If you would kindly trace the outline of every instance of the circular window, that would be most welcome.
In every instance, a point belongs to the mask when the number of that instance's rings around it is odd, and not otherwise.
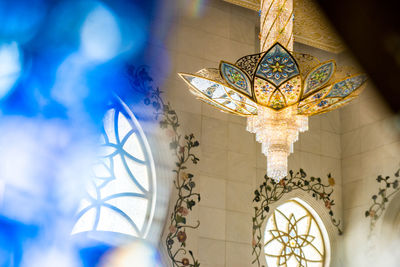
[[[97,162],[93,165],[92,176],[87,191],[87,196],[81,202],[80,210],[77,216],[77,221],[71,233],[88,232],[93,231],[118,233],[140,238],[146,238],[150,228],[154,213],[156,199],[155,184],[155,170],[152,155],[145,135],[139,123],[129,109],[121,100],[117,99],[112,107],[107,112],[103,120],[104,129],[101,140],[101,152]]]
[[[267,222],[264,237],[265,242],[264,251],[268,267],[281,266],[290,267],[307,266],[317,267],[324,266],[326,255],[326,244],[321,230],[321,226],[317,221],[310,211],[296,200],[290,200],[275,209]]]

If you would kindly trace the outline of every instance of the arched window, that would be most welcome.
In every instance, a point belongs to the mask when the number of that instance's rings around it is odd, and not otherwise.
[[[104,129],[101,140],[102,146],[102,152],[97,163],[93,165],[93,176],[89,185],[87,197],[83,199],[77,216],[77,221],[71,233],[88,232],[109,232],[123,234],[139,238],[146,238],[153,219],[156,199],[155,170],[152,155],[147,140],[141,127],[131,111],[121,100],[117,99],[111,109],[106,113],[103,121]]]
[[[324,238],[326,231],[320,220],[314,212],[307,208],[297,200],[290,200],[275,209],[267,222],[264,237],[265,242],[264,251],[268,267],[280,266],[291,267],[305,266],[310,267],[314,267],[325,266],[329,247],[326,238]]]

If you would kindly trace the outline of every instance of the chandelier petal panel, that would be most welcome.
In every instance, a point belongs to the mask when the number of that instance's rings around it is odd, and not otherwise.
[[[349,78],[348,78],[333,85],[332,89],[328,95],[326,96],[329,97],[341,97],[343,98],[349,95],[355,90],[361,86],[367,79],[366,75],[362,74],[351,77]]]
[[[296,75],[300,74],[299,69],[297,63],[290,53],[282,46],[278,43],[275,43],[264,55],[259,62],[257,67],[256,74],[258,77],[263,78],[267,80],[274,85],[278,86]]]
[[[224,79],[229,85],[250,97],[252,96],[251,88],[251,84],[250,80],[246,74],[237,67],[233,65],[226,62],[221,61],[220,67],[221,73],[221,75]]]
[[[278,110],[283,108],[286,107],[286,104],[283,96],[281,92],[277,89],[273,94],[270,99],[268,106],[271,108]]]
[[[196,98],[198,99],[205,103],[210,105],[214,107],[215,108],[219,109],[224,112],[231,114],[235,114],[235,115],[237,114],[232,111],[228,109],[223,106],[204,98]]]
[[[300,68],[300,72],[302,79],[306,79],[304,78],[309,74],[311,70],[320,65],[321,63],[317,58],[311,55],[302,53],[293,52],[293,56],[298,64],[299,68]]]
[[[259,54],[248,55],[241,58],[236,61],[235,65],[242,69],[243,70],[247,73],[249,77],[253,77],[254,73],[260,58],[262,57],[263,53],[257,53]]]
[[[229,113],[233,113],[237,115],[246,116],[253,115],[257,114],[257,104],[247,97],[234,89],[229,87],[221,78],[219,81],[211,80],[208,78],[190,74],[180,73],[180,77],[184,79],[189,85],[191,89],[190,91],[201,100],[222,110]]]
[[[310,95],[299,102],[299,107],[300,107],[308,103],[316,101],[320,99],[323,99],[331,90],[332,86],[328,86],[320,90],[315,93]]]
[[[264,106],[268,106],[269,100],[271,96],[274,92],[277,89],[272,84],[265,80],[257,77],[255,77],[254,82],[254,88],[255,96],[257,103]]]
[[[290,80],[283,84],[279,89],[284,96],[286,100],[287,105],[291,105],[294,104],[299,101],[302,86],[301,85],[301,76],[299,75]]]
[[[308,131],[308,116],[324,113],[340,107],[356,98],[362,90],[367,79],[365,74],[352,75],[348,70],[338,70],[334,59],[322,63],[314,56],[290,51],[293,45],[292,19],[293,9],[293,0],[269,0],[262,3],[261,10],[261,31],[260,35],[261,47],[268,48],[265,52],[244,56],[238,59],[235,64],[221,61],[218,69],[212,68],[203,69],[195,74],[179,73],[180,77],[188,84],[192,93],[200,100],[224,112],[247,117],[247,130],[256,135],[256,140],[262,144],[262,151],[267,157],[267,175],[278,181],[287,175],[287,158],[293,151],[293,143],[298,140],[299,132]]]
[[[331,106],[327,107],[329,108],[324,109],[324,112],[322,113],[325,113],[338,108],[341,107],[346,104],[350,102],[355,99],[358,95],[353,95],[351,96],[346,99],[331,105]]]
[[[336,69],[336,65],[334,61],[330,60],[315,68],[307,75],[305,82],[303,95],[307,95],[314,92],[318,89],[326,85],[330,80],[334,74]]]
[[[326,98],[313,102],[310,103],[298,108],[298,112],[299,114],[311,116],[317,114],[322,113],[331,105],[342,100],[341,98]]]

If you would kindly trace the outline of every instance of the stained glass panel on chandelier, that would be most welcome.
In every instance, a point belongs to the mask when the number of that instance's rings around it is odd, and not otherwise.
[[[271,84],[267,81],[263,79],[256,77],[255,76],[254,82],[254,86],[255,96],[258,104],[265,106],[268,106],[269,99],[276,89],[276,87]]]
[[[326,85],[327,85],[331,78],[335,72],[336,66],[334,61],[330,59],[330,61],[324,63],[318,66],[311,71],[307,76],[305,80],[304,90],[303,95],[303,97],[312,93]]]
[[[328,266],[326,260],[327,248],[328,246],[323,234],[324,226],[320,224],[313,214],[302,204],[295,200],[291,200],[276,208],[268,220],[266,226],[264,237],[265,242],[264,249],[267,265],[269,267],[283,266],[288,267],[317,267]]]
[[[367,76],[363,74],[359,74],[361,75],[356,75],[341,81],[334,84],[331,91],[327,96],[328,97],[341,97],[343,98],[349,95],[355,90],[360,90],[361,85],[364,84],[367,79]]]
[[[303,106],[306,104],[317,101],[320,99],[323,99],[330,91],[332,86],[328,86],[324,88],[316,92],[317,93],[312,94],[299,102],[299,107]]]
[[[257,114],[257,105],[249,98],[245,95],[241,93],[230,88],[228,84],[223,80],[212,80],[207,77],[198,76],[184,73],[178,74],[186,81],[191,88],[191,92],[206,103],[212,103],[212,105],[223,111],[236,114],[237,115],[246,116],[253,115]]]
[[[250,97],[252,96],[251,89],[251,84],[250,80],[244,72],[235,66],[226,62],[222,61],[220,64],[220,69],[222,76],[229,85]]]
[[[272,96],[271,97],[269,103],[269,107],[270,107],[277,110],[281,109],[286,106],[286,104],[284,98],[282,94],[279,90],[276,90]]]
[[[292,55],[281,45],[279,43],[275,43],[264,55],[261,59],[257,67],[256,74],[258,77],[266,79],[269,82],[276,86],[280,86],[281,84],[294,77],[300,73],[296,62]]]
[[[92,177],[87,189],[88,195],[82,200],[77,216],[77,220],[72,233],[89,232],[115,233],[138,238],[145,238],[149,232],[154,213],[156,197],[155,187],[156,185],[154,164],[150,148],[141,126],[127,106],[117,98],[115,102],[105,115],[103,122],[104,131],[101,138],[101,148],[97,162],[93,166]]]
[[[301,90],[301,76],[299,75],[281,85],[279,89],[284,96],[286,100],[287,105],[291,105],[296,103],[299,99]]]

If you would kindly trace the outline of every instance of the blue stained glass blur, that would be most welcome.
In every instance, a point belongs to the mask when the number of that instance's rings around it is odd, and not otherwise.
[[[33,0],[0,0],[0,205],[0,266],[46,267],[51,266],[66,267],[97,266],[103,254],[113,249],[116,245],[70,235],[76,220],[76,214],[81,200],[86,194],[85,188],[98,145],[98,137],[102,134],[103,118],[109,108],[108,104],[115,94],[130,105],[141,101],[142,97],[134,94],[126,74],[126,64],[153,66],[157,61],[149,62],[145,56],[152,53],[147,43],[154,38],[152,21],[162,0]],[[154,197],[146,198],[153,190],[153,175],[146,189],[137,185],[150,204],[146,208],[146,214],[151,214],[154,203]],[[148,230],[149,220],[147,216],[140,228],[134,218],[138,237],[144,237]]]
[[[138,238],[145,238],[150,228],[154,212],[155,198],[155,168],[149,145],[140,124],[126,105],[118,97],[105,116],[102,138],[103,145],[97,162],[93,167],[93,173],[87,195],[82,203],[73,233],[86,232],[115,232]]]

